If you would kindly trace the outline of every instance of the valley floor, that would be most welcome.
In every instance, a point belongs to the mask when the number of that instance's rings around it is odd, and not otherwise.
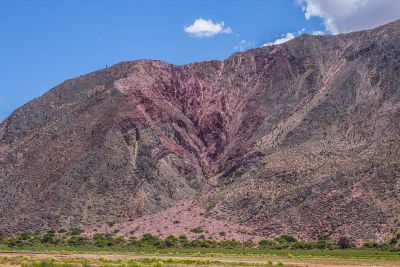
[[[400,252],[394,252],[371,250],[334,250],[330,251],[314,250],[272,250],[246,249],[244,252],[239,249],[167,249],[152,251],[141,250],[133,251],[99,249],[63,247],[65,248],[49,248],[38,250],[12,250],[5,248],[0,248],[0,266],[48,267],[59,266],[113,266],[117,267],[122,266],[224,266],[274,266],[278,267],[289,266],[328,267],[345,266],[349,267],[370,266],[400,266]]]

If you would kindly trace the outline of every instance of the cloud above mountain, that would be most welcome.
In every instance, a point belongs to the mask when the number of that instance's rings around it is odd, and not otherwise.
[[[191,36],[199,38],[210,37],[220,34],[229,34],[233,33],[233,31],[231,27],[225,25],[223,21],[218,23],[214,23],[211,19],[207,20],[206,20],[202,18],[199,18],[194,21],[192,25],[186,26],[184,27],[184,31]]]
[[[281,44],[295,38],[295,35],[293,33],[289,32],[290,33],[287,33],[280,38],[279,38],[272,42],[268,42],[262,45],[262,47],[267,46],[276,45]]]
[[[262,47],[274,45],[278,45],[286,42],[289,41],[302,34],[305,32],[305,28],[302,29],[296,32],[289,32],[285,34],[284,34],[279,38],[276,39],[276,40],[265,43],[260,46]]]
[[[307,20],[313,17],[320,17],[323,21],[327,30],[333,34],[343,33],[373,28],[400,18],[400,0],[334,0],[296,0],[297,4],[301,5]]]

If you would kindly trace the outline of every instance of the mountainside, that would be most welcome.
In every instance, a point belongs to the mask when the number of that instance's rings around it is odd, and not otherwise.
[[[164,234],[186,231],[193,225],[208,227],[219,225],[218,230],[228,229],[231,237],[240,232],[250,236],[272,236],[280,234],[290,234],[306,240],[331,232],[334,237],[347,235],[355,241],[372,240],[382,241],[400,228],[400,20],[373,30],[333,36],[302,36],[283,44],[236,53],[224,61],[211,61],[178,66],[159,61],[143,60],[123,63],[67,81],[18,109],[0,125],[0,233],[14,233],[58,227],[80,226],[90,231],[98,229],[121,229],[128,232],[155,231],[158,224],[164,227]],[[169,226],[180,213],[182,225]]]

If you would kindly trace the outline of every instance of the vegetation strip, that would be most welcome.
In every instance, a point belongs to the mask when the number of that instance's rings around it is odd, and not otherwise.
[[[250,241],[225,240],[219,241],[204,237],[200,228],[194,228],[191,232],[198,232],[198,237],[190,241],[184,234],[178,237],[170,236],[163,239],[150,234],[143,235],[140,239],[133,236],[128,238],[110,234],[97,233],[91,236],[87,235],[80,228],[73,228],[69,230],[61,229],[57,231],[51,230],[44,233],[27,234],[27,233],[16,236],[0,238],[0,249],[1,265],[42,266],[151,266],[185,266],[189,265],[204,266],[256,266],[305,265],[319,266],[330,265],[335,266],[344,264],[354,266],[400,266],[400,251],[399,247],[400,233],[396,235],[384,243],[367,242],[358,248],[346,238],[341,238],[335,242],[331,241],[329,235],[321,236],[316,242],[302,242],[289,235],[283,235],[270,240],[261,240],[257,243]]]
[[[72,228],[68,231],[64,229],[57,230],[49,230],[44,233],[24,233],[17,236],[5,237],[0,237],[0,245],[4,245],[11,248],[16,247],[59,246],[83,246],[108,247],[161,249],[172,248],[223,248],[227,249],[248,248],[273,249],[279,250],[288,249],[299,249],[303,250],[322,249],[332,250],[335,249],[347,249],[357,247],[346,237],[341,237],[335,242],[331,242],[329,234],[321,235],[316,241],[310,242],[303,242],[290,235],[282,235],[271,240],[263,239],[256,243],[251,240],[241,242],[233,239],[217,241],[210,237],[206,238],[202,233],[200,226],[189,230],[193,233],[199,234],[196,239],[191,240],[185,235],[180,235],[179,237],[169,236],[163,239],[157,236],[149,234],[144,234],[140,239],[135,236],[125,237],[107,233],[97,233],[90,236],[84,234],[84,230],[77,228]],[[360,248],[375,250],[400,251],[400,231],[386,242],[382,243],[372,242],[365,242]]]

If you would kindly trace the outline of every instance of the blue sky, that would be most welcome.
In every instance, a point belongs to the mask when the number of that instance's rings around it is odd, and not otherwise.
[[[177,64],[214,59],[223,59],[238,50],[261,46],[266,43],[282,42],[300,34],[321,31],[326,34],[347,31],[333,28],[340,24],[331,21],[328,12],[317,10],[311,5],[319,0],[201,0],[196,1],[172,0],[117,0],[84,0],[0,0],[0,74],[0,121],[10,114],[14,109],[32,99],[41,95],[62,81],[123,61],[139,59],[158,59]],[[203,23],[193,24],[202,17]]]

